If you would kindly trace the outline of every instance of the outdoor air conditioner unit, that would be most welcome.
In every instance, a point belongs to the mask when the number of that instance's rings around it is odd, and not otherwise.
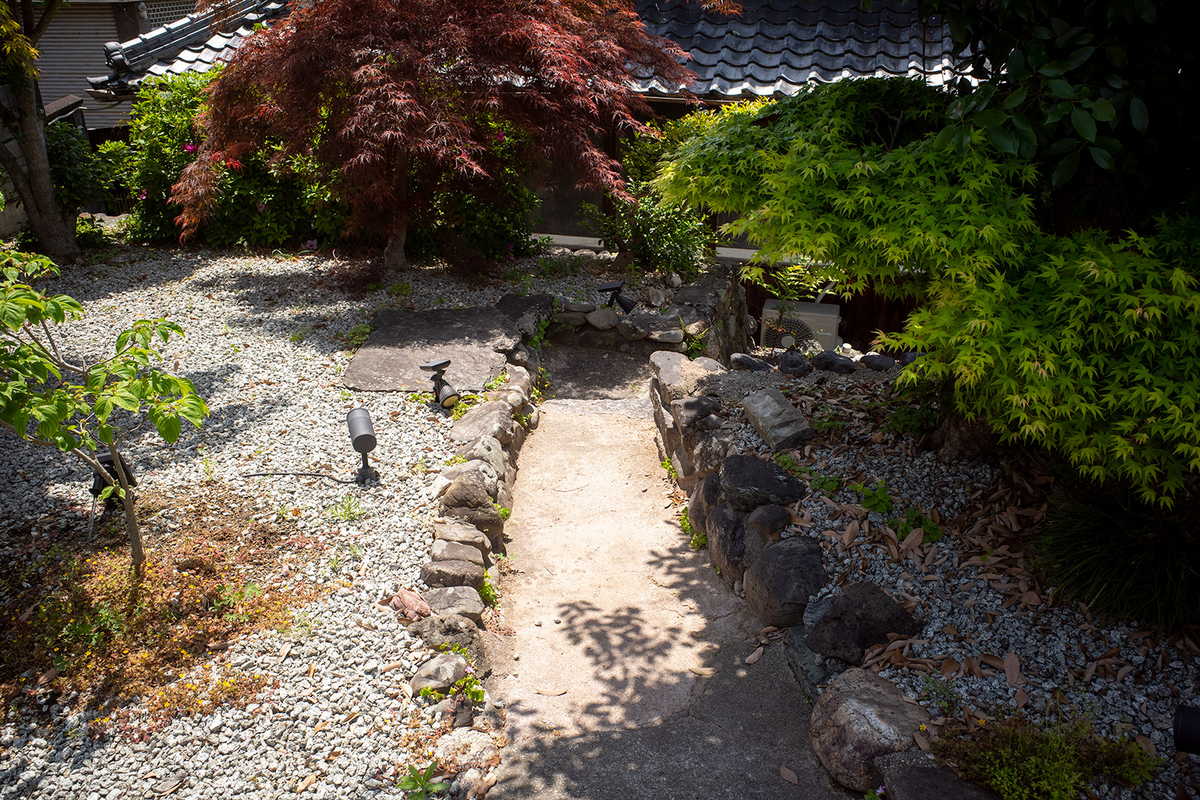
[[[843,343],[837,332],[840,321],[840,306],[836,304],[770,299],[764,302],[760,339],[760,347],[784,347],[783,337],[791,336],[798,347],[804,347],[805,341],[815,341],[824,350],[833,351]]]

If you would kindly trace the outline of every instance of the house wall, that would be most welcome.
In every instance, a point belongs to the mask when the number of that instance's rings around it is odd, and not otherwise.
[[[129,105],[104,104],[88,97],[86,77],[106,74],[110,71],[104,59],[103,44],[119,39],[113,4],[76,2],[64,7],[55,15],[38,45],[41,56],[37,62],[40,73],[39,85],[44,105],[72,94],[87,99],[84,113],[89,128],[108,127],[122,123],[128,117]]]

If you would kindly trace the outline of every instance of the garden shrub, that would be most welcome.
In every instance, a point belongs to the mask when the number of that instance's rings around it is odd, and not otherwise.
[[[68,218],[73,218],[84,204],[91,200],[100,199],[108,188],[114,177],[107,163],[92,150],[84,132],[74,125],[61,120],[46,126],[46,145],[56,202]]]
[[[871,286],[885,295],[920,295],[937,276],[994,265],[1020,252],[1022,236],[1037,230],[1031,215],[1032,201],[1015,188],[1034,179],[1034,167],[1004,157],[976,130],[965,157],[936,141],[950,97],[937,89],[907,79],[866,79],[811,87],[790,98],[737,104],[694,118],[694,132],[665,163],[655,186],[666,200],[736,217],[721,227],[722,234],[745,236],[760,249],[755,260],[745,267],[742,276],[775,290],[782,279],[796,293],[801,287],[837,280],[846,294]]]
[[[179,208],[170,202],[171,191],[186,166],[192,162],[201,140],[201,130],[195,120],[203,105],[205,88],[219,75],[219,68],[207,72],[165,77],[142,85],[130,121],[129,145],[107,144],[104,153],[120,162],[123,181],[137,202],[126,223],[130,238],[146,241],[176,239]],[[346,216],[344,210],[330,199],[330,190],[300,158],[272,164],[272,151],[264,149],[240,159],[227,159],[222,166],[220,200],[202,232],[206,241],[213,246],[247,245],[276,247],[314,234],[328,241],[341,236]]]
[[[884,345],[927,353],[899,379],[913,381],[918,375],[953,385],[955,408],[967,418],[987,418],[1001,441],[1026,441],[1064,455],[1085,479],[1131,486],[1141,501],[1169,509],[1179,497],[1194,496],[1200,476],[1200,368],[1200,224],[1189,218],[1161,222],[1157,236],[1143,237],[1131,232],[1119,241],[1107,241],[1097,232],[1083,232],[1068,238],[1040,236],[1018,260],[941,281],[925,305],[912,314],[903,333],[882,337]]]

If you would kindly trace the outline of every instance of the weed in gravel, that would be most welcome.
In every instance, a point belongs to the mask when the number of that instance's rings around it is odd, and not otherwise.
[[[477,406],[482,402],[482,398],[478,395],[472,394],[462,394],[453,408],[451,413],[452,419],[456,421],[460,419],[472,408]]]
[[[943,533],[939,525],[931,519],[925,516],[916,507],[910,507],[906,511],[904,516],[891,519],[888,524],[896,534],[901,541],[914,530],[921,528],[923,532],[920,544],[940,541]]]
[[[443,461],[445,466],[452,466],[465,463],[467,460],[465,456],[460,454],[448,458]]]
[[[926,698],[930,700],[942,716],[954,716],[958,713],[961,703],[961,699],[953,684],[941,676],[926,674],[922,676],[922,692]]]
[[[670,459],[663,459],[660,464],[666,472],[669,478],[673,481],[678,481],[678,474],[673,464]]]
[[[372,331],[372,327],[368,324],[364,323],[356,326],[352,328],[343,335],[343,342],[351,349],[355,350],[361,347],[368,339]]]
[[[293,343],[302,343],[305,339],[305,333],[300,331],[292,333],[289,337],[289,341]]]
[[[842,488],[842,483],[840,479],[830,474],[816,474],[808,480],[810,488],[832,498]]]
[[[493,504],[502,521],[507,521],[511,515],[511,511],[509,508],[505,507],[494,501]]]
[[[690,522],[686,508],[678,515],[679,524],[682,530],[689,538],[689,546],[694,550],[701,550],[707,548],[708,544],[706,531],[695,531]]]
[[[894,504],[884,481],[879,479],[873,487],[868,487],[862,483],[850,484],[849,488],[860,495],[862,506],[868,510],[883,514],[893,510]]]
[[[495,607],[499,601],[498,592],[496,588],[486,576],[479,591],[480,597],[483,603],[489,607]]]
[[[933,744],[937,755],[950,759],[967,778],[992,788],[1005,800],[1076,800],[1097,775],[1128,788],[1140,786],[1152,777],[1158,766],[1158,761],[1139,745],[1126,739],[1108,740],[1097,735],[1087,717],[1069,723],[1058,719],[1045,731],[1023,718],[1009,718],[968,729],[964,726],[944,727],[942,739]]]
[[[803,479],[810,477],[812,473],[810,469],[799,464],[791,454],[785,452],[776,454],[774,459],[776,464],[781,468],[795,477]]]
[[[394,297],[410,296],[412,289],[410,284],[406,282],[398,282],[390,285],[387,290],[388,294]]]
[[[929,405],[924,405],[917,406],[910,406],[906,405],[897,407],[882,425],[884,431],[902,434],[917,435],[933,428],[937,420],[937,411]]]
[[[418,769],[414,764],[407,765],[408,773],[397,782],[397,787],[406,793],[407,800],[426,800],[431,793],[435,794],[444,790],[449,786],[444,782],[434,781],[434,776],[438,774],[438,763],[435,759],[423,770]]]
[[[353,522],[363,518],[367,513],[363,510],[357,498],[349,494],[344,496],[339,504],[329,509],[327,512],[329,516],[337,520],[345,522]]]

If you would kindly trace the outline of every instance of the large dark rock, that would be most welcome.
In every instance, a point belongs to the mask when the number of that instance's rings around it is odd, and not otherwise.
[[[444,616],[460,615],[469,619],[477,625],[482,624],[482,614],[484,610],[484,605],[479,594],[474,588],[467,586],[458,586],[432,589],[426,591],[422,595],[433,614]]]
[[[736,509],[749,512],[763,505],[773,504],[787,506],[807,496],[807,489],[801,482],[777,465],[752,456],[734,455],[722,460],[720,471],[722,488],[729,505]]]
[[[837,659],[831,659],[812,651],[805,642],[805,629],[801,626],[792,626],[784,632],[781,642],[788,664],[794,678],[809,701],[815,701],[833,679],[850,665]]]
[[[807,359],[799,351],[789,350],[782,354],[779,359],[778,368],[781,373],[793,377],[802,377],[811,371],[811,367]]]
[[[949,767],[938,763],[932,755],[924,752],[907,751],[887,754],[874,758],[873,764],[878,777],[872,780],[885,787],[884,796],[890,800],[929,800],[944,798],[948,800],[999,800],[998,796],[991,791],[961,778]]]
[[[716,398],[709,396],[700,396],[671,401],[671,412],[679,428],[685,431],[691,428],[699,420],[708,416],[721,413],[722,405]]]
[[[822,564],[822,553],[818,543],[809,537],[794,537],[780,542],[764,550],[745,570],[743,584],[746,600],[752,612],[766,626],[789,627],[800,622],[809,599],[823,587],[828,579]]]
[[[454,521],[440,522],[434,524],[434,531],[435,541],[440,540],[473,546],[485,557],[491,555],[491,544],[487,536],[477,528],[462,522],[455,520]]]
[[[712,508],[720,502],[721,487],[719,475],[712,473],[701,479],[691,494],[688,510],[688,519],[693,531],[707,533],[707,519]]]
[[[447,517],[461,520],[477,528],[487,535],[492,542],[494,546],[503,534],[504,523],[497,509],[493,505],[479,508],[455,507],[445,509],[444,513]]]
[[[790,524],[791,515],[787,509],[776,505],[765,505],[748,514],[745,525],[745,536],[746,546],[745,563],[750,564],[768,547],[779,540],[779,534]]]
[[[878,775],[873,761],[878,756],[914,748],[913,732],[931,719],[930,714],[909,699],[890,682],[860,668],[851,668],[834,679],[814,705],[810,726],[810,737],[814,752],[834,779],[843,786],[862,793],[876,787]]]
[[[708,514],[705,527],[708,537],[710,559],[725,584],[730,587],[737,581],[742,581],[745,568],[745,555],[744,524],[746,515],[732,508],[726,503],[718,503]]]
[[[886,371],[897,367],[897,362],[894,358],[880,354],[867,354],[860,359],[859,363],[866,367],[876,371]]]
[[[817,369],[831,371],[841,374],[848,374],[854,372],[856,365],[852,358],[829,351],[822,350],[812,358],[812,366]]]
[[[484,556],[476,547],[466,544],[435,539],[430,555],[433,561],[469,561],[482,567],[486,567]]]
[[[477,590],[482,587],[486,574],[482,566],[470,561],[449,560],[445,561],[435,561],[425,564],[421,570],[421,579],[429,587],[469,586]]]
[[[508,403],[500,401],[489,401],[471,409],[452,424],[451,437],[456,444],[466,444],[489,436],[494,438],[502,445],[507,445],[512,441],[514,424],[512,417],[512,410]]]
[[[733,369],[754,372],[761,372],[765,373],[774,371],[774,368],[767,362],[743,353],[733,353],[730,357],[730,364]]]
[[[992,430],[987,421],[981,418],[970,422],[955,414],[949,414],[931,437],[931,444],[936,450],[936,458],[944,464],[962,460],[972,460],[980,458],[994,450],[995,446]]]
[[[467,651],[476,674],[481,680],[487,677],[491,672],[479,629],[472,620],[462,615],[455,614],[447,616],[436,615],[425,618],[407,627],[408,631],[420,637],[428,647],[435,648],[443,646],[451,650],[454,645],[459,645]]]
[[[450,483],[442,498],[443,504],[450,507],[480,508],[491,505],[492,497],[488,490],[484,477],[481,471],[477,469],[463,472],[455,477]],[[495,487],[496,483],[494,479],[491,486]],[[485,462],[475,462],[481,464]]]
[[[806,638],[807,645],[815,652],[856,665],[861,664],[865,651],[875,644],[886,643],[888,633],[914,635],[920,631],[921,623],[878,587],[872,584],[849,584],[841,594],[833,598],[824,614],[810,626]]]
[[[500,298],[496,305],[496,309],[510,319],[523,336],[529,337],[535,334],[541,321],[549,318],[553,312],[554,299],[548,295],[534,295],[526,296],[509,293]]]

